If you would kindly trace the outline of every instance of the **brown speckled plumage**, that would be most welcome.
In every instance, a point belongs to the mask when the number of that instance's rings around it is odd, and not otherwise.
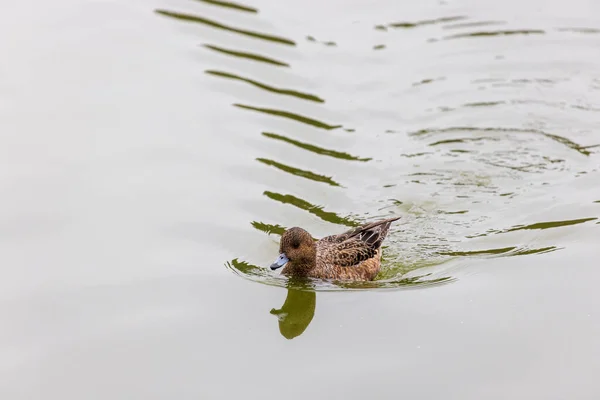
[[[282,236],[280,243],[280,253],[285,255],[289,260],[283,269],[282,273],[289,276],[301,276],[328,279],[362,281],[373,280],[379,272],[381,255],[381,245],[387,234],[391,223],[401,217],[396,217],[366,224],[338,235],[328,236],[315,242],[309,233],[302,229],[296,227],[286,230]]]

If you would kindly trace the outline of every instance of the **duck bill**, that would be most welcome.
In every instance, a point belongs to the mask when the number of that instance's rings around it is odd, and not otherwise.
[[[286,255],[282,253],[279,256],[273,264],[271,264],[270,268],[271,270],[275,270],[280,268],[284,266],[289,260]]]

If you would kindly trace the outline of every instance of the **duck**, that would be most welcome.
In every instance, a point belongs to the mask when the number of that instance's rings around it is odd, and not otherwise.
[[[300,278],[305,277],[329,280],[358,281],[371,281],[379,274],[382,251],[381,246],[388,233],[391,223],[402,217],[394,217],[361,225],[341,234],[328,236],[317,241],[305,230],[299,227],[293,227],[284,231],[280,240],[279,256],[269,268],[273,271],[283,267],[282,274],[289,277]]]

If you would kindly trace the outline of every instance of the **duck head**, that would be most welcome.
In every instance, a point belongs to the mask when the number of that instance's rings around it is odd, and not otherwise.
[[[286,270],[293,271],[293,275],[302,275],[302,271],[307,271],[314,267],[316,262],[316,245],[312,237],[308,232],[301,228],[294,227],[285,231],[282,236],[280,242],[279,256],[276,260],[270,267],[273,271],[287,265]]]

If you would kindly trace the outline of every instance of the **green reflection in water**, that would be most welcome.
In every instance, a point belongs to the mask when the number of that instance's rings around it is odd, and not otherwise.
[[[584,146],[580,148],[584,149],[591,149],[600,147],[600,144],[596,144],[594,145]]]
[[[237,275],[250,280],[271,286],[274,286],[302,291],[310,291],[314,292],[319,291],[337,291],[358,290],[423,288],[433,286],[450,283],[456,280],[452,277],[444,277],[434,278],[433,274],[429,273],[417,276],[407,277],[403,276],[405,268],[397,269],[399,270],[388,269],[385,275],[378,276],[378,280],[366,282],[352,282],[323,280],[310,278],[304,279],[289,279],[281,274],[273,273],[266,267],[260,267],[237,258],[225,263],[226,267]],[[411,269],[423,268],[422,264]]]
[[[329,177],[317,174],[310,171],[300,169],[293,167],[271,160],[263,158],[257,158],[256,160],[266,165],[274,167],[278,169],[296,176],[319,182],[325,183],[334,186],[339,187],[341,185],[334,181]]]
[[[444,37],[444,39],[472,38],[482,37],[503,36],[526,35],[536,35],[545,34],[545,30],[501,30],[497,31],[484,31],[452,35]]]
[[[427,78],[426,78],[412,84],[414,86],[418,86],[428,84],[433,82],[439,79]],[[392,133],[394,132],[390,132],[388,133]]]
[[[201,2],[230,9],[233,9],[246,12],[254,13],[258,13],[258,9],[240,4],[226,1],[218,0],[194,0]]]
[[[468,213],[468,210],[452,211],[447,211],[439,210],[438,213],[443,214],[449,215],[464,214]]]
[[[228,49],[223,48],[215,45],[203,44],[204,47],[217,52],[239,58],[246,59],[278,66],[289,67],[290,65],[284,62],[280,61],[264,56],[252,53],[239,51]]]
[[[499,230],[490,229],[485,233],[467,236],[467,238],[483,237],[494,234],[499,234],[523,230],[542,230],[574,225],[585,223],[591,221],[597,220],[597,217],[591,217],[582,219],[555,221],[543,222],[527,225],[521,225],[510,228],[509,229]]]
[[[290,119],[302,123],[310,125],[314,127],[322,129],[331,130],[336,129],[341,127],[341,125],[330,125],[318,120],[302,116],[298,114],[293,113],[286,111],[264,108],[255,107],[236,103],[234,106],[240,108],[254,111],[270,115]]]
[[[559,249],[553,245],[548,247],[534,249],[511,247],[492,249],[472,251],[441,252],[437,254],[458,257],[463,257],[480,256],[491,255],[489,256],[498,255],[504,255],[511,256],[524,255],[539,254],[554,251]]]
[[[290,96],[306,100],[322,103],[325,101],[314,95],[304,93],[292,90],[286,89],[279,89],[254,80],[247,78],[242,77],[237,75],[225,72],[213,70],[206,70],[205,73],[212,75],[234,80],[245,82],[257,87],[273,93]]]
[[[347,218],[341,217],[332,212],[323,211],[323,207],[314,205],[304,200],[289,194],[285,195],[269,191],[265,191],[263,194],[269,198],[278,202],[291,205],[306,211],[318,217],[323,220],[331,223],[353,227],[358,226],[360,223]]]
[[[493,101],[491,102],[479,102],[467,103],[463,104],[463,107],[473,108],[478,107],[488,107],[492,106],[503,105],[507,103],[504,101]]]
[[[224,24],[198,16],[188,14],[169,11],[167,10],[158,9],[154,11],[161,15],[179,20],[188,22],[197,23],[212,27],[226,31],[236,33],[254,38],[286,45],[294,46],[296,45],[294,41],[284,38],[278,36],[260,33],[228,26]]]
[[[542,105],[562,109],[566,106],[570,108],[586,111],[599,112],[600,108],[585,106],[574,104],[565,104],[562,102],[553,102],[544,100],[526,99],[510,99],[512,100],[498,101],[486,101],[465,103],[458,107],[453,107],[443,106],[437,108],[442,112],[452,112],[462,108],[493,107],[511,105],[531,105],[529,104]],[[545,79],[513,79],[511,80],[494,82],[494,87],[519,87],[516,85],[525,84],[538,84],[549,85],[557,83],[556,81]]]
[[[263,132],[262,134],[267,137],[276,140],[282,141],[315,153],[318,154],[332,157],[345,160],[358,161],[364,162],[372,160],[372,158],[362,158],[351,155],[347,153],[326,149],[292,139],[285,136],[273,133]]]
[[[228,267],[234,267],[229,269],[237,273],[241,273],[247,275],[255,275],[259,276],[264,274],[265,268],[262,268],[244,261],[241,261],[236,258],[229,263],[227,263]]]
[[[394,28],[402,28],[406,29],[415,28],[420,26],[436,24],[451,22],[468,19],[466,16],[452,16],[450,17],[444,17],[436,19],[424,20],[413,22],[400,22],[388,24],[389,27]]]
[[[312,42],[317,42],[326,46],[331,47],[336,47],[337,45],[337,43],[333,41],[318,41],[315,37],[308,35],[310,36],[306,36],[306,40]]]
[[[510,255],[523,255],[538,254],[547,253],[561,249],[555,246],[550,246],[548,247],[536,249],[522,249],[517,251],[513,254]]]
[[[507,253],[516,249],[516,247],[505,247],[507,248],[490,249],[486,250],[470,251],[443,252],[437,253],[441,255],[456,256],[470,256],[491,255],[502,254]]]
[[[450,29],[471,28],[485,26],[498,25],[502,25],[507,23],[503,21],[478,21],[476,22],[471,22],[459,23],[448,25],[443,27],[443,29]]]
[[[273,225],[274,224],[269,224],[257,221],[252,221],[251,224],[254,228],[268,234],[268,235],[273,234],[275,234],[281,236],[287,228],[277,224]]]
[[[581,224],[590,221],[599,219],[595,217],[591,217],[593,218],[588,218],[572,220],[554,221],[544,222],[527,225],[521,226],[517,226],[513,228],[503,231],[504,232],[509,232],[521,230],[538,230],[554,228],[573,225]]]
[[[302,334],[307,328],[313,319],[316,307],[316,293],[313,291],[304,291],[288,288],[287,295],[284,303],[280,309],[271,309],[270,314],[277,316],[280,333],[287,339],[292,339]]]
[[[479,137],[475,138],[468,138],[450,139],[437,141],[429,144],[429,146],[434,146],[446,144],[462,143],[473,142],[484,141],[486,140],[495,141],[499,140],[497,138],[489,137]]]
[[[336,282],[340,287],[346,289],[388,289],[398,287],[402,287],[406,288],[413,287],[418,287],[422,288],[432,286],[438,286],[438,285],[450,283],[456,280],[454,277],[444,277],[429,279],[424,279],[431,276],[433,274],[427,274],[411,277],[404,277],[400,274],[397,274],[394,278],[383,280],[348,282]]]
[[[486,132],[509,133],[514,132],[536,134],[541,135],[566,146],[584,155],[589,156],[591,153],[587,150],[585,146],[582,146],[562,136],[548,133],[540,130],[532,129],[511,128],[473,127],[466,126],[466,127],[433,128],[416,131],[409,133],[409,135],[416,136],[424,136],[430,134],[438,134],[460,132]]]
[[[570,28],[557,28],[558,31],[565,32],[579,33],[588,34],[600,34],[600,29],[595,28],[577,27],[574,27]]]

